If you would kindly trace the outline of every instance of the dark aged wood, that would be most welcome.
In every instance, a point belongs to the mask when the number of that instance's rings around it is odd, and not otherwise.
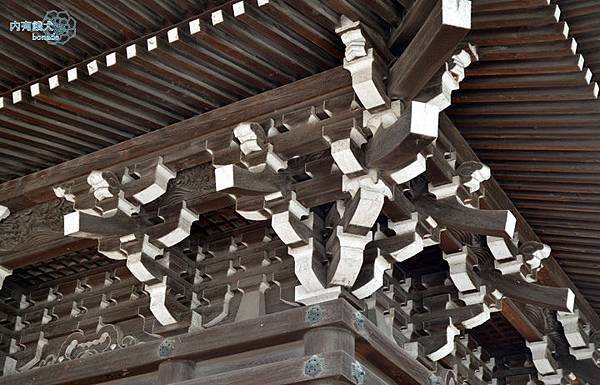
[[[595,171],[592,153],[580,156],[575,150],[593,151],[594,103],[598,88],[584,62],[557,6],[546,1],[482,0],[474,3],[473,32],[461,42],[471,24],[471,2],[463,0],[285,1],[207,2],[199,18],[164,17],[170,27],[141,38],[115,11],[134,21],[147,6],[174,12],[166,2],[144,5],[82,5],[84,15],[118,23],[136,39],[122,47],[1,96],[0,138],[6,140],[0,183],[76,156],[81,158],[0,186],[0,229],[10,236],[0,241],[0,272],[5,287],[0,293],[0,382],[71,384],[252,384],[449,384],[583,383],[596,376],[598,318],[511,203],[529,213],[555,209],[560,199],[569,219],[584,219],[592,226],[576,233],[533,225],[566,259],[577,252],[596,253],[593,186],[575,192],[548,185],[544,194],[520,191],[548,171],[560,176],[555,180],[583,181]],[[511,202],[472,151],[488,157],[502,184],[508,178]],[[587,262],[564,260],[565,271],[578,275],[597,275]],[[15,39],[3,39],[14,62],[23,62]],[[97,247],[72,252],[88,242],[61,237],[65,235],[97,239]],[[448,112],[472,145],[468,146],[447,116],[438,113],[452,105],[460,105]],[[574,23],[576,37],[583,36],[592,23],[585,18]],[[557,162],[550,151],[569,151],[570,166]],[[587,12],[564,0],[567,9],[576,19]],[[31,51],[51,62],[57,52]],[[598,295],[586,282],[583,288],[594,302]],[[547,103],[586,99],[576,106]],[[573,234],[589,243],[576,250]],[[558,143],[554,138],[567,133],[574,136]],[[75,41],[77,50],[95,41]],[[513,130],[503,137],[489,130]],[[524,160],[536,160],[530,171]],[[83,155],[113,143],[111,148]]]
[[[456,227],[458,229],[470,232],[478,231],[482,234],[498,236],[502,237],[505,236],[511,237],[513,233],[513,227],[507,228],[507,223],[511,222],[506,216],[511,214],[504,210],[485,210],[481,212],[471,209],[460,204],[454,197],[442,199],[432,199],[428,197],[418,198],[413,200],[414,205],[424,213],[432,217],[437,221],[443,224]]]
[[[192,379],[194,376],[195,363],[193,361],[185,360],[172,360],[168,361],[160,362],[158,369],[158,384],[165,385]]]
[[[600,326],[600,319],[597,314],[585,300],[579,290],[568,279],[566,275],[559,266],[554,259],[547,259],[544,264],[540,273],[541,283],[551,286],[556,286],[569,287],[575,294],[575,300],[578,308],[582,309],[586,316],[595,327]],[[517,231],[523,238],[531,240],[537,240],[539,239],[523,217],[499,186],[495,180],[487,181],[485,205],[490,208],[499,207],[507,208],[517,217]],[[440,116],[440,129],[451,141],[457,150],[457,153],[465,160],[477,160],[478,158],[451,121],[443,112]]]
[[[401,22],[391,34],[388,43],[388,45],[394,54],[399,54],[409,44],[426,20],[438,1],[436,0],[425,0],[421,1],[415,1],[408,9],[407,13]]]
[[[502,301],[502,313],[507,319],[518,331],[527,341],[536,341],[541,340],[543,336],[543,332],[538,326],[534,325],[515,303],[509,298],[504,298]]]
[[[483,273],[479,275],[485,283],[498,289],[504,294],[512,299],[526,303],[540,305],[547,308],[564,311],[571,311],[573,306],[564,306],[570,302],[567,288],[561,288],[543,287],[521,281],[503,277],[499,274],[487,273]],[[574,301],[573,297],[570,301]]]
[[[320,354],[318,359],[322,360],[323,368],[318,374],[311,376],[305,375],[305,363],[313,356],[307,356],[265,365],[258,365],[249,369],[242,369],[224,374],[220,374],[183,382],[182,385],[207,385],[216,383],[232,385],[239,385],[248,384],[248,377],[265,384],[317,384],[321,383],[336,384],[355,384],[355,379],[351,366],[357,362],[350,356],[342,351]],[[370,370],[365,368],[363,384],[382,385],[388,384]]]
[[[402,116],[394,124],[387,128],[377,132],[367,146],[366,153],[366,162],[367,166],[377,168],[384,170],[395,170],[400,168],[413,160],[412,153],[418,153],[434,140],[436,133],[432,132],[431,128],[435,126],[435,120],[431,118],[432,112],[428,111],[426,105],[422,103],[414,102],[408,104]]]
[[[312,323],[306,322],[306,313],[310,308],[299,308],[208,330],[145,343],[123,350],[105,354],[107,360],[103,360],[98,356],[67,363],[58,364],[19,375],[18,380],[35,384],[42,380],[45,385],[60,384],[86,384],[116,376],[135,376],[144,372],[165,368],[181,359],[205,360],[215,357],[221,357],[302,338],[304,332],[318,328],[335,325],[353,333],[358,340],[362,341],[358,352],[368,358],[383,355],[392,357],[391,362],[401,374],[408,375],[415,380],[406,383],[428,385],[429,372],[423,365],[410,358],[394,359],[406,354],[396,346],[392,346],[367,319],[364,323],[366,330],[357,331],[353,325],[352,317],[356,312],[343,299],[320,305],[322,317],[319,321]],[[159,347],[165,341],[172,343],[172,350],[163,355],[159,355]],[[0,378],[0,384],[10,384],[14,379],[10,376]],[[197,379],[189,383],[215,383]],[[352,344],[344,343],[346,349],[352,349]],[[238,373],[232,372],[232,379],[238,378]],[[381,369],[390,361],[386,358]]]

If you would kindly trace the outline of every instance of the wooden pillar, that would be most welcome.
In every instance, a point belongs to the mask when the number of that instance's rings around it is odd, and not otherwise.
[[[355,342],[354,335],[348,330],[337,327],[323,327],[321,328],[317,328],[307,331],[304,336],[304,345],[305,355],[310,355],[336,351],[343,351],[354,357],[355,347]]]
[[[194,378],[195,363],[193,361],[183,360],[171,360],[160,363],[158,373],[158,384],[162,385],[173,384],[182,381]]]

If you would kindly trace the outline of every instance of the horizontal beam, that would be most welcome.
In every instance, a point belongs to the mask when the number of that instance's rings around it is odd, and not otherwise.
[[[340,299],[319,305],[321,309],[321,319],[315,322],[310,322],[306,314],[312,308],[302,307],[267,315],[259,318],[233,323],[183,335],[144,343],[132,347],[109,352],[101,359],[97,356],[78,359],[36,369],[22,374],[0,377],[0,385],[19,383],[39,383],[39,379],[44,379],[44,385],[83,385],[103,381],[108,378],[132,376],[156,370],[161,362],[178,359],[204,360],[284,343],[300,340],[306,331],[318,327],[339,326],[353,332],[360,346],[356,346],[363,356],[374,357],[373,363],[381,362],[382,368],[389,375],[401,383],[409,385],[429,385],[430,371],[423,365],[384,336],[371,321],[366,319],[359,330],[352,321],[356,311],[346,302]],[[169,341],[172,347],[168,353],[160,354],[160,348],[164,341]]]
[[[388,90],[388,95],[393,98],[412,100],[420,92],[453,52],[466,35],[471,27],[471,2],[467,0],[439,0],[427,19],[418,32],[399,58],[393,63],[389,71]]]
[[[355,384],[352,374],[352,368],[358,361],[343,351],[335,351],[319,355],[319,362],[323,365],[314,371],[314,373],[306,374],[305,365],[313,356],[295,357],[287,360],[270,363],[201,377],[178,383],[178,385],[211,385],[215,384],[226,385],[235,385],[247,383],[250,377],[254,383],[269,385],[280,385],[305,384],[307,380],[326,383],[336,383],[343,384]],[[361,383],[376,385],[384,385],[388,384],[371,371],[363,366],[364,376]]]
[[[175,154],[185,151],[190,145],[208,137],[223,129],[232,128],[239,123],[247,121],[258,121],[263,120],[276,111],[281,112],[298,104],[307,105],[314,99],[346,89],[351,89],[351,80],[349,74],[341,66],[336,68],[255,96],[225,106],[126,141],[81,157],[20,178],[0,184],[0,204],[9,207],[12,212],[54,199],[52,187],[69,180],[89,174],[93,170],[104,169],[152,158],[162,155]]]

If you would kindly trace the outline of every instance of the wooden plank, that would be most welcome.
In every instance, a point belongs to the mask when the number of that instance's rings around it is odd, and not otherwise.
[[[527,26],[541,26],[555,23],[559,21],[561,12],[558,5],[548,7],[515,11],[500,12],[498,11],[487,13],[474,14],[472,27],[474,30],[485,29],[492,29]],[[479,5],[475,0],[475,9]]]
[[[166,385],[182,381],[188,380],[193,378],[194,376],[195,363],[193,361],[185,360],[171,360],[160,363],[158,373],[158,384],[162,385]]]
[[[423,88],[453,52],[458,44],[467,34],[471,25],[471,2],[464,0],[440,0],[418,32],[399,58],[392,65],[389,72],[388,91],[389,97],[407,100],[412,100]]]
[[[475,0],[476,5],[474,8],[474,12],[504,11],[509,10],[515,10],[546,6],[550,4],[550,0]]]

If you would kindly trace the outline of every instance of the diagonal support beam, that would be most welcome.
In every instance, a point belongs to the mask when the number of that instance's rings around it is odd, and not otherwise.
[[[419,102],[411,102],[398,120],[388,127],[380,128],[366,146],[366,161],[368,167],[394,171],[398,170],[414,162],[415,154],[419,153],[429,144],[437,138],[439,110],[435,107]]]
[[[417,34],[401,55],[391,67],[389,72],[388,89],[388,95],[392,98],[411,100],[423,89],[434,74],[439,70],[455,49],[457,45],[466,35],[471,27],[471,0],[439,0]]]
[[[450,197],[441,199],[433,199],[430,197],[419,197],[413,200],[413,202],[420,212],[433,218],[440,223],[461,230],[477,234],[490,235],[501,237],[508,236],[509,238],[513,236],[516,222],[515,218],[509,210],[483,210],[466,207],[462,204],[453,196]]]
[[[571,289],[537,285],[516,279],[504,276],[496,272],[482,272],[479,274],[483,283],[498,290],[505,296],[520,302],[539,305],[543,307],[563,311],[572,312],[574,308],[575,295]]]

